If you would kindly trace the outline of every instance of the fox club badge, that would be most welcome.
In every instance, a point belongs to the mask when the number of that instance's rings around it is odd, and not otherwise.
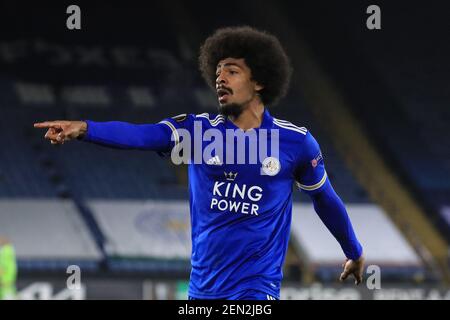
[[[273,157],[268,157],[264,159],[262,163],[262,170],[261,174],[264,175],[275,176],[280,171],[281,167],[280,161],[277,158]]]

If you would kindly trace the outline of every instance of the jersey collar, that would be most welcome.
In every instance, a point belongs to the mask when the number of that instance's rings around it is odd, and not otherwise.
[[[262,123],[261,123],[260,127],[254,128],[255,130],[260,129],[268,129],[272,128],[273,122],[273,118],[270,114],[267,107],[265,107],[263,115]],[[230,128],[237,129],[241,129],[235,125],[232,121],[227,118],[226,119],[226,126]]]

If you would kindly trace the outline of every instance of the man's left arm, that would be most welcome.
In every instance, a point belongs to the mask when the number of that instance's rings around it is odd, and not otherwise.
[[[298,166],[295,175],[297,182],[297,186],[311,197],[316,212],[322,221],[339,243],[347,259],[342,266],[344,269],[340,277],[341,281],[345,280],[352,273],[355,278],[355,283],[358,284],[362,281],[362,277],[364,265],[363,249],[357,238],[343,202],[336,193],[330,182],[326,172],[323,157],[319,145],[313,136],[308,131],[302,143]]]
[[[362,280],[364,264],[364,258],[362,254],[362,247],[356,236],[345,207],[342,201],[333,188],[330,182],[326,181],[324,187],[318,192],[310,195],[316,212],[322,221],[339,243],[347,259],[343,266],[344,269],[340,277],[341,281],[345,280],[351,273],[355,278],[355,284],[359,284]]]

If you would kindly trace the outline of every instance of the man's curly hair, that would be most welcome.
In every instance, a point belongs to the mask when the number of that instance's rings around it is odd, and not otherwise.
[[[215,88],[216,78],[216,70],[218,62],[226,58],[244,59],[246,64],[251,70],[252,79],[264,87],[260,92],[261,99],[264,104],[271,105],[275,105],[280,99],[286,95],[288,89],[292,71],[289,59],[286,54],[279,41],[276,37],[264,31],[260,31],[248,26],[240,27],[227,27],[216,30],[214,34],[208,37],[200,49],[199,62],[199,67],[203,77],[211,88]]]

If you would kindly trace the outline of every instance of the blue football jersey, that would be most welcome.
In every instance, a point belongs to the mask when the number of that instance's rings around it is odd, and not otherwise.
[[[260,141],[265,140],[268,144],[266,154],[250,162],[255,150],[247,136],[244,148],[226,138],[230,130],[244,132],[222,115],[201,114],[197,115],[189,114],[165,119],[157,125],[163,125],[173,141],[164,151],[168,153],[184,139],[183,131],[190,133],[192,138],[209,130],[215,138],[200,142],[200,153],[191,152],[188,165],[191,225],[192,229],[192,268],[190,278],[189,295],[195,298],[205,299],[224,298],[247,289],[257,289],[279,298],[280,288],[283,275],[282,269],[289,241],[292,210],[292,193],[294,183],[305,193],[319,192],[327,180],[323,159],[318,143],[306,128],[297,126],[289,122],[272,117],[266,108],[261,126],[244,133],[256,137],[258,154],[260,147]],[[218,152],[211,152],[211,156],[199,163],[195,161],[201,157],[214,140],[224,147]],[[276,155],[272,153],[272,146],[277,143]],[[239,161],[239,157],[243,157],[244,161]],[[214,132],[222,134],[214,136]]]

